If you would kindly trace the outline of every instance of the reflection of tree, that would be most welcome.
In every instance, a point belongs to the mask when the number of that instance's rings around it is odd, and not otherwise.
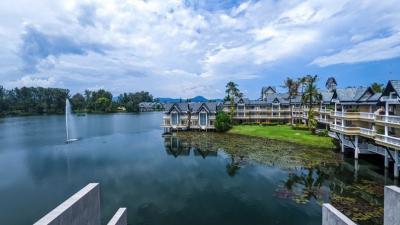
[[[304,170],[299,173],[295,173],[289,174],[288,178],[284,183],[284,188],[278,191],[278,195],[281,197],[292,197],[296,202],[301,203],[307,203],[309,200],[314,199],[318,201],[322,200],[323,193],[321,189],[323,183],[329,176],[321,171],[318,167],[313,168]]]
[[[244,157],[242,156],[234,158],[236,157],[233,155],[231,155],[230,161],[226,166],[226,171],[228,175],[232,177],[236,175],[244,161],[243,162]]]

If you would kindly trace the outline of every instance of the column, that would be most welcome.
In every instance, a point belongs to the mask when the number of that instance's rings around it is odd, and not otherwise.
[[[385,120],[387,123],[387,117],[389,114],[389,110],[388,112],[389,108],[389,105],[387,101],[385,103],[385,117],[386,115]],[[388,136],[388,128],[387,124],[385,124],[384,133],[385,131],[385,136]],[[386,138],[385,139],[386,141]]]
[[[334,115],[335,113],[336,114],[337,110],[337,104],[335,101],[335,105],[334,108],[335,106],[334,111]],[[334,119],[334,124],[337,125],[337,120],[336,115],[335,115]]]
[[[395,159],[394,166],[394,177],[397,178],[399,177],[399,154],[397,150],[395,150],[394,159]]]
[[[345,149],[344,146],[344,135],[342,134],[340,134],[341,147],[341,151],[343,154]]]
[[[354,158],[357,159],[358,159],[359,151],[359,147],[358,143],[359,139],[358,136],[355,136],[355,140],[354,144],[355,144],[354,154]]]
[[[344,111],[344,107],[342,104],[342,120],[341,118],[342,127],[344,127],[344,122],[343,115]]]
[[[384,156],[384,164],[385,168],[389,168],[389,158],[388,151],[386,148]]]
[[[280,110],[280,103],[278,106],[278,115],[280,118],[281,115],[281,111],[280,113],[281,108]]]

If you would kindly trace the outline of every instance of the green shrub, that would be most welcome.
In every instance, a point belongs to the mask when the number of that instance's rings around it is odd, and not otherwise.
[[[317,133],[318,135],[319,136],[324,137],[328,137],[329,135],[328,134],[328,130],[323,130]]]
[[[218,112],[216,116],[215,127],[218,132],[225,132],[229,130],[232,126],[232,122],[230,117],[227,113],[220,111],[222,112]]]

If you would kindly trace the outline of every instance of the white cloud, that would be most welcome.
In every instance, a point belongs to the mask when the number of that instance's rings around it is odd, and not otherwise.
[[[8,86],[19,87],[24,87],[22,86],[31,87],[54,87],[52,86],[56,85],[56,80],[54,77],[50,77],[44,78],[35,77],[28,75],[29,76],[25,76],[15,81],[10,81],[8,84]]]
[[[346,64],[353,63],[375,61],[381,60],[388,59],[400,56],[400,33],[396,33],[388,37],[382,38],[377,38],[370,40],[361,42],[350,48],[342,50],[335,54],[327,56],[323,56],[316,59],[311,63],[321,66],[326,66],[330,65],[348,63]]]
[[[33,4],[26,0],[17,0],[12,3],[0,2],[0,32],[0,41],[6,45],[0,52],[2,70],[0,76],[9,86],[25,84],[62,85],[75,91],[81,91],[89,87],[105,87],[118,93],[123,91],[147,90],[158,96],[180,96],[184,98],[200,94],[211,97],[219,97],[226,81],[263,78],[271,78],[265,71],[277,65],[284,65],[300,57],[308,64],[323,66],[345,63],[354,63],[387,59],[399,56],[400,6],[396,0],[383,1],[378,4],[371,0],[356,2],[348,0],[330,1],[306,0],[280,1],[266,0],[241,2],[225,10],[207,10],[207,7],[190,7],[182,0],[119,1],[91,0],[80,1],[76,0],[63,1],[39,0]],[[64,37],[79,47],[84,44],[93,43],[109,47],[101,54],[95,51],[84,51],[84,54],[58,54],[57,44],[47,50],[48,54],[44,54],[38,57],[36,74],[28,75],[18,70],[23,64],[17,50],[21,47],[21,35],[24,30],[24,22],[34,25],[44,37]],[[42,51],[33,51],[38,54]],[[39,44],[31,46],[43,46]]]

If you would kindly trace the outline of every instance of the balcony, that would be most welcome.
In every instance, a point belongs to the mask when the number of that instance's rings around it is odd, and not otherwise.
[[[376,133],[376,131],[371,129],[365,128],[360,128],[360,134],[364,136],[370,137],[374,137]]]
[[[381,97],[381,101],[386,101],[393,102],[400,101],[400,97],[396,95],[391,95],[389,96],[383,96]]]
[[[331,113],[331,110],[327,109],[319,109],[318,112],[322,114],[327,114]]]
[[[323,123],[329,124],[330,123],[329,119],[321,118],[317,118],[318,122]]]
[[[380,115],[376,116],[376,122],[380,123],[384,123],[388,124],[399,125],[400,127],[400,116],[391,116]]]
[[[270,115],[245,115],[247,116],[242,115],[241,115],[234,116],[234,119],[289,119],[291,118],[290,115],[280,115],[282,116],[274,115],[276,116]]]
[[[335,132],[343,133],[347,135],[356,135],[360,133],[360,127],[347,127],[331,124],[330,125],[330,129],[331,127],[332,131],[337,131]]]
[[[375,137],[375,141],[382,144],[387,145],[388,145],[395,148],[400,149],[400,138],[395,137],[391,136],[387,136],[379,134],[378,133]]]
[[[367,120],[371,120],[371,121],[375,119],[376,115],[374,113],[362,112],[342,112],[339,111],[335,112],[331,112],[331,116],[334,117],[345,118],[343,119],[354,120],[360,119]]]

